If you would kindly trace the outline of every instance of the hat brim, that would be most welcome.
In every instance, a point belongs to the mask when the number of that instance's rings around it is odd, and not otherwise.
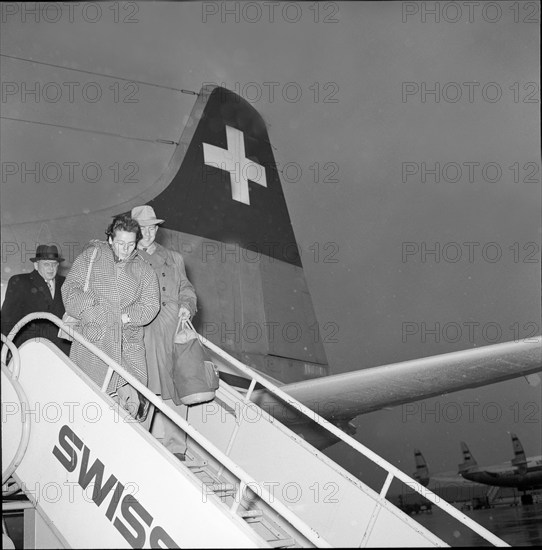
[[[32,262],[35,262],[45,260],[49,260],[47,261],[53,260],[59,262],[65,261],[64,260],[64,258],[58,257],[33,257],[35,258],[30,258],[31,263]]]
[[[165,220],[159,219],[150,219],[139,221],[136,219],[141,227],[145,227],[146,226],[162,224]]]

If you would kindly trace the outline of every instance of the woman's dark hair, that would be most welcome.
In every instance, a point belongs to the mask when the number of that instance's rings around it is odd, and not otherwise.
[[[112,222],[107,228],[105,233],[108,238],[110,237],[113,241],[115,235],[117,231],[122,231],[134,233],[136,234],[136,245],[142,238],[142,233],[138,222],[132,218],[130,214],[124,213],[114,217]]]

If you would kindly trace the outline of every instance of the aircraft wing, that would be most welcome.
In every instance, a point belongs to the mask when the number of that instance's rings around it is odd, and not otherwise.
[[[494,383],[542,371],[542,336],[509,342],[413,360],[284,385],[281,389],[328,420],[342,424],[358,415],[447,393]],[[294,418],[292,409],[260,389],[254,396],[254,401],[279,419],[289,424],[307,421],[299,417]]]

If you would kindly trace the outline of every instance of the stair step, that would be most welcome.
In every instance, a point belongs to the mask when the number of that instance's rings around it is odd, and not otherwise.
[[[193,469],[201,469],[207,466],[207,461],[189,461],[185,462],[185,464],[188,468]]]
[[[295,539],[291,538],[288,538],[284,539],[279,539],[267,541],[269,545],[273,548],[280,548],[294,546],[296,543]]]
[[[263,515],[263,514],[262,510],[258,509],[254,509],[250,510],[245,510],[240,512],[239,515],[249,523],[256,521],[260,521],[262,519]]]
[[[214,492],[218,493],[235,492],[235,485],[228,483],[211,483],[213,484],[208,484],[207,487]]]

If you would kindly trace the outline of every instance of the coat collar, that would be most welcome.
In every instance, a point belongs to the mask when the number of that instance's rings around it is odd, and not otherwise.
[[[161,245],[159,243],[155,242],[156,247],[152,255],[144,251],[140,250],[137,251],[142,255],[142,257],[148,261],[150,259],[155,266],[160,266],[168,262],[168,256],[167,249]]]
[[[30,274],[33,285],[48,298],[52,300],[53,299],[50,292],[47,284],[45,280],[35,268]],[[58,274],[54,277],[55,287],[55,297],[59,291],[58,286]]]

